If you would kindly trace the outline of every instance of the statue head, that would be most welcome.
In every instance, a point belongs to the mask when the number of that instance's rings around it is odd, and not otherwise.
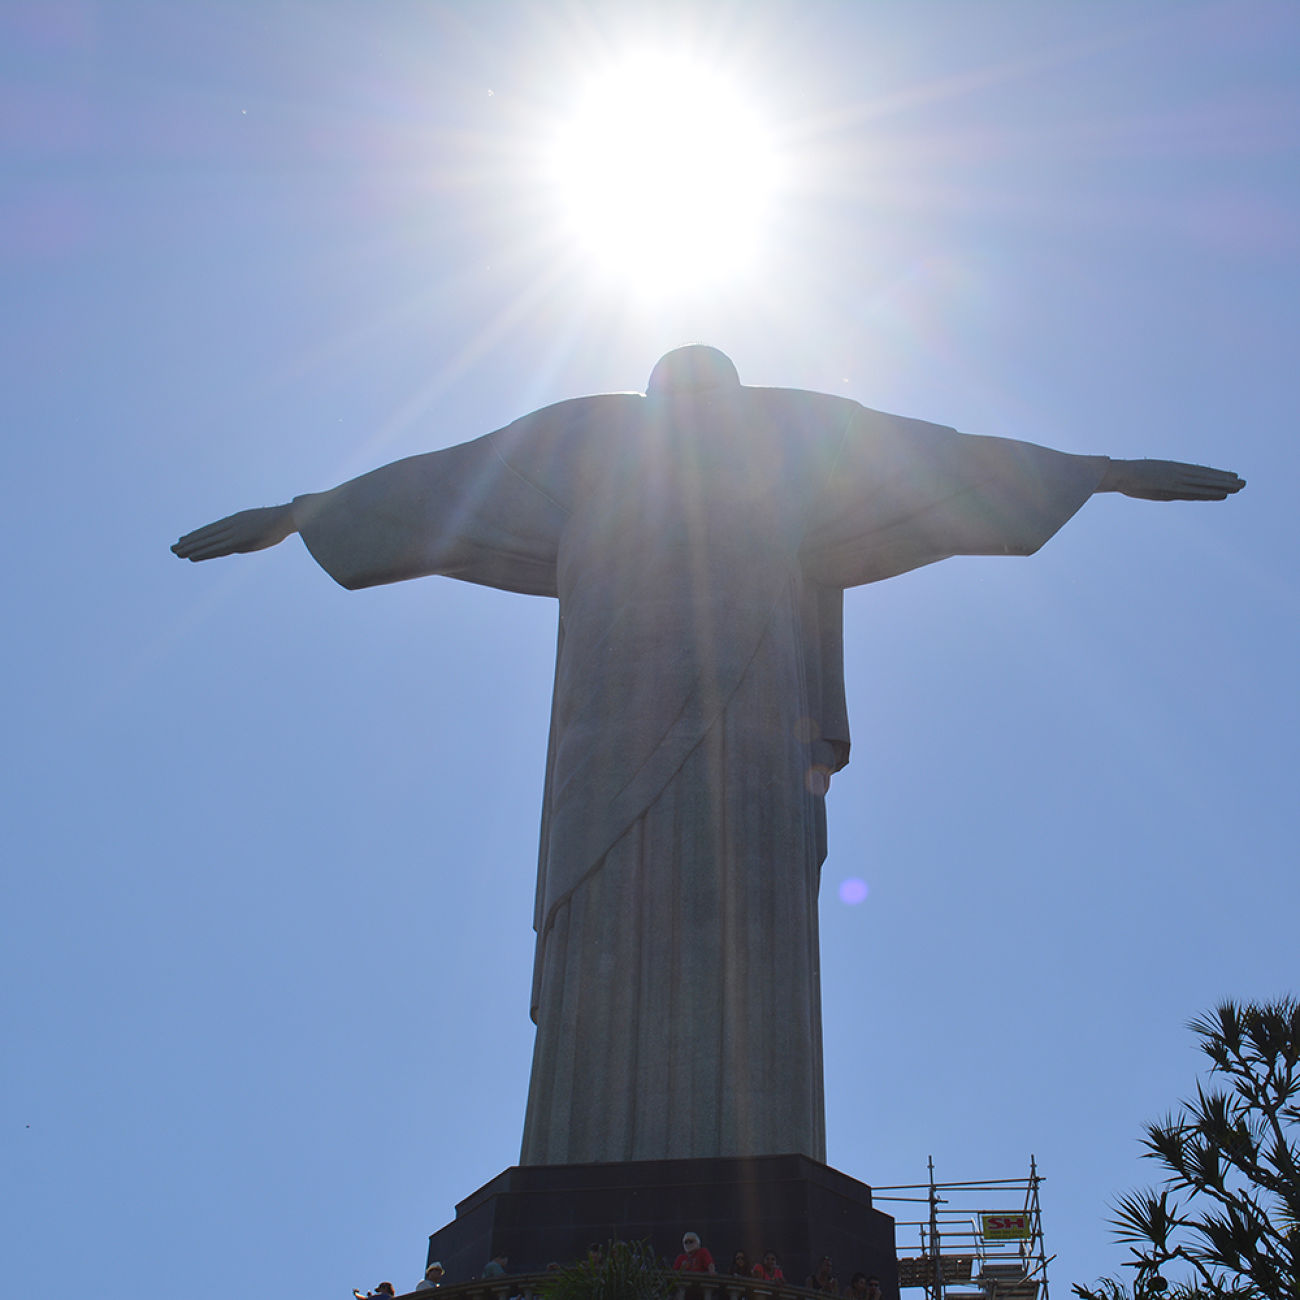
[[[728,356],[718,349],[702,344],[693,344],[672,350],[659,359],[654,367],[648,381],[646,391],[648,396],[666,396],[695,393],[718,389],[735,389],[741,387],[735,365]]]

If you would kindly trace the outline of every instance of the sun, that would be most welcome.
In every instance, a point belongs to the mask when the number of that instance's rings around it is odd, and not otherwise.
[[[717,71],[683,58],[643,55],[614,64],[578,94],[572,114],[557,127],[549,152],[549,171],[566,227],[580,255],[598,270],[644,288],[662,289],[715,282],[751,264],[762,242],[778,171],[769,133],[761,119]]]

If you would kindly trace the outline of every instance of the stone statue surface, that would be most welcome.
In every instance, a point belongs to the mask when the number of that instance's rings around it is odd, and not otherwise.
[[[954,555],[1030,555],[1099,490],[1154,500],[1220,500],[1245,485],[1235,474],[1181,463],[1074,455],[875,412],[840,396],[742,385],[726,355],[699,345],[670,352],[656,365],[645,394],[610,394],[557,403],[470,443],[396,462],[328,491],[233,515],[181,537],[172,550],[191,561],[265,548],[297,531],[321,567],[348,589],[436,574],[559,600],[559,630],[535,913],[537,940],[532,1008],[537,1030],[521,1158],[526,1165],[797,1152],[825,1162],[817,907],[829,779],[850,757],[842,671],[842,591]]]

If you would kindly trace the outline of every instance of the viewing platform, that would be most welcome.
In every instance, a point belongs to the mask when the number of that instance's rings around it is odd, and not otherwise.
[[[857,1271],[879,1278],[884,1300],[898,1300],[898,1271],[893,1218],[873,1207],[870,1186],[801,1154],[783,1155],[511,1167],[457,1204],[454,1220],[431,1235],[426,1262],[439,1260],[451,1280],[475,1276],[492,1257],[506,1256],[519,1273],[478,1283],[484,1300],[512,1300],[521,1278],[537,1279],[553,1260],[563,1265],[586,1257],[589,1247],[615,1240],[646,1243],[655,1257],[672,1262],[680,1253],[683,1233],[695,1231],[722,1269],[740,1249],[755,1261],[771,1250],[789,1278],[806,1279],[822,1256],[831,1257],[843,1284]],[[703,1300],[764,1300],[802,1290],[787,1283],[777,1292],[767,1282],[721,1274],[692,1274],[691,1294]]]
[[[679,1300],[827,1300],[823,1293],[787,1283],[772,1283],[723,1274],[680,1273]],[[443,1283],[433,1291],[428,1290],[399,1293],[398,1300],[500,1300],[544,1300],[546,1285],[555,1281],[555,1271],[542,1271],[452,1283]]]

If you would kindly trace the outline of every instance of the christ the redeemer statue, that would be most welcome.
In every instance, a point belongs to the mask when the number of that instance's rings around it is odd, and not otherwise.
[[[646,391],[562,401],[470,443],[401,461],[287,505],[243,511],[182,537],[172,550],[194,562],[272,546],[297,531],[320,566],[348,589],[436,574],[559,600],[559,631],[536,899],[533,1010],[537,1031],[521,1158],[526,1165],[797,1152],[825,1162],[817,903],[829,779],[850,757],[842,674],[842,591],[956,555],[1031,555],[1097,491],[1155,500],[1220,500],[1245,485],[1235,474],[1186,464],[1075,455],[874,412],[851,400],[812,392],[742,386],[727,356],[698,345],[669,353],[653,369]]]

